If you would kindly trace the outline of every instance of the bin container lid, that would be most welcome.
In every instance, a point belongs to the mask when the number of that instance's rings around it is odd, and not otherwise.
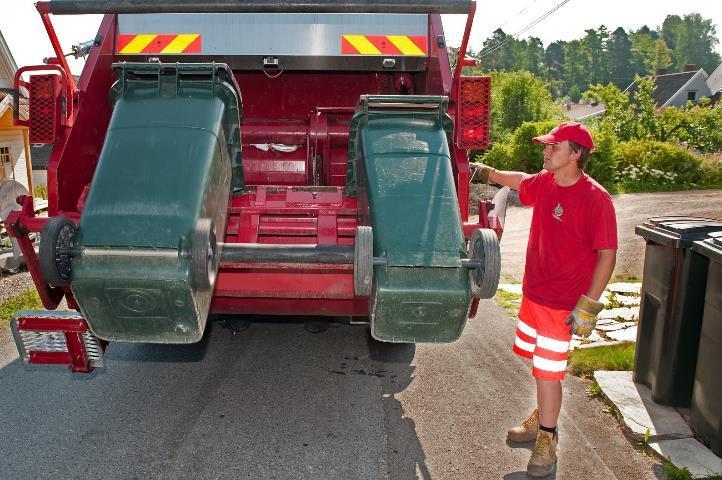
[[[722,232],[722,221],[713,219],[687,216],[664,216],[650,218],[643,224],[636,227],[635,233],[646,239],[665,246],[676,248],[687,248],[691,247],[694,241],[703,240],[708,237],[711,233],[718,232]]]
[[[709,237],[703,240],[695,241],[692,247],[693,251],[703,255],[716,262],[722,264],[722,231],[709,233]]]

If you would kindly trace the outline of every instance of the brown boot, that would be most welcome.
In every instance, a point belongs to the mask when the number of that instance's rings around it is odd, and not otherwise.
[[[555,435],[549,432],[543,430],[539,430],[537,436],[536,442],[531,457],[527,466],[527,475],[533,477],[545,477],[551,474],[555,468],[557,457],[556,453],[557,439]]]
[[[538,409],[535,409],[530,415],[520,426],[512,428],[508,431],[507,438],[509,441],[517,443],[529,442],[537,438],[538,426],[539,422]]]

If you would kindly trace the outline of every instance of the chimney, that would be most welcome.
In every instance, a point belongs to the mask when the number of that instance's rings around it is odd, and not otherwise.
[[[657,68],[656,71],[655,75],[657,76],[664,75],[668,74],[668,69],[666,68]]]
[[[686,72],[691,72],[696,71],[700,68],[695,64],[686,64],[683,71]]]

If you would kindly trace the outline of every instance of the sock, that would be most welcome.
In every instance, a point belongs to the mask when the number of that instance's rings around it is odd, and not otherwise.
[[[557,435],[557,427],[552,427],[554,428],[547,427],[540,424],[539,423],[539,428],[543,431],[545,431],[553,434],[554,437],[558,436]]]

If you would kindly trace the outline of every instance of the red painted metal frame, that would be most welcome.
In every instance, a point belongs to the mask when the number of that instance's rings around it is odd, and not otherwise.
[[[457,110],[455,95],[462,67],[468,64],[465,54],[476,4],[471,3],[458,64],[452,74],[446,47],[437,45],[437,36],[443,35],[440,14],[429,15],[429,48],[428,67],[425,71],[400,74],[391,72],[287,72],[271,80],[261,72],[242,71],[234,73],[244,97],[244,118],[241,128],[244,164],[248,169],[249,190],[231,199],[226,242],[353,244],[357,217],[356,199],[343,195],[348,144],[348,126],[360,94],[399,94],[402,88],[410,93],[449,96],[449,115],[456,120]],[[220,268],[211,308],[215,312],[368,316],[368,299],[353,297],[353,271],[350,266],[297,264],[271,265],[224,263]],[[106,95],[115,78],[109,65],[116,60],[117,15],[105,15],[99,31],[100,44],[92,48],[80,80],[73,128],[63,128],[48,164],[49,216],[65,215],[77,221],[95,169],[111,115]],[[53,309],[65,294],[72,308],[76,305],[69,291],[48,286],[39,271],[37,258],[27,237],[28,232],[41,230],[44,221],[34,217],[31,200],[24,199],[22,211],[12,216],[11,234],[19,238],[32,275],[46,307]],[[467,152],[450,144],[460,210],[466,236],[475,228],[490,226],[484,213],[479,223],[469,223],[469,173]],[[59,68],[69,72],[47,10],[48,2],[39,2],[37,7],[54,48]],[[298,146],[294,153],[259,149],[251,145],[273,143]]]
[[[32,331],[61,332],[65,336],[68,352],[28,351],[28,364],[57,364],[68,365],[68,369],[72,372],[90,372],[95,369],[90,364],[85,345],[82,338],[83,334],[89,331],[88,323],[82,318],[74,318],[62,319],[42,317],[20,316],[17,321],[18,330]],[[109,342],[101,341],[101,346],[104,351]]]

